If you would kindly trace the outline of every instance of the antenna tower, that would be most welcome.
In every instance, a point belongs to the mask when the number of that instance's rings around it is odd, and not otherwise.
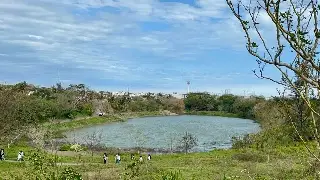
[[[189,95],[190,89],[190,81],[187,81],[187,92]]]

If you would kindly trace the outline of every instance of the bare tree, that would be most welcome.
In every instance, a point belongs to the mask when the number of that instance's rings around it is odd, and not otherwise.
[[[48,132],[48,130],[47,129],[42,127],[34,126],[35,127],[30,127],[27,134],[29,138],[36,147],[40,149],[43,149],[45,145],[46,136]]]
[[[87,134],[84,139],[86,146],[91,150],[91,154],[93,157],[93,149],[98,146],[101,145],[103,138],[104,138],[103,133],[102,131],[96,131],[96,130],[92,132]]]
[[[23,132],[24,131],[20,131],[18,130],[13,132],[12,132],[11,136],[8,136],[6,137],[8,141],[7,146],[8,150],[13,143],[14,143],[22,136]]]
[[[198,139],[193,135],[187,132],[186,131],[184,136],[183,136],[179,142],[181,144],[177,147],[182,150],[187,154],[193,147],[197,146]]]
[[[318,131],[319,127],[319,120],[320,114],[315,105],[311,101],[312,98],[319,99],[320,93],[319,73],[320,67],[318,47],[320,35],[318,27],[319,22],[318,18],[319,4],[317,0],[233,0],[226,0],[227,3],[236,19],[239,21],[245,36],[246,42],[246,48],[249,53],[256,58],[258,65],[258,70],[254,70],[255,75],[262,79],[266,79],[283,86],[288,89],[293,89],[304,102],[310,111],[311,121],[312,126],[311,130],[315,140],[317,141],[318,149],[320,151],[320,140]],[[278,79],[265,74],[266,67],[273,67],[281,74]],[[305,140],[292,120],[293,118],[288,112],[288,116],[292,124],[301,141],[305,142]],[[263,30],[264,20],[268,20],[272,25],[273,29],[267,33]],[[306,144],[306,147],[313,157],[320,161],[317,155],[310,150]],[[295,82],[299,81],[299,85]]]
[[[168,145],[171,153],[173,153],[174,148],[175,150],[175,146],[177,139],[177,134],[175,133],[170,133],[169,137],[168,138],[168,142],[169,140]]]

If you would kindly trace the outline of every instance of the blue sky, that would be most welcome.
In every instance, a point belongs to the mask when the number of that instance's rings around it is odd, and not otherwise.
[[[100,90],[121,91],[130,88],[131,91],[178,92],[186,92],[186,81],[191,80],[191,91],[205,91],[219,93],[225,89],[230,89],[232,93],[241,94],[245,91],[265,95],[274,95],[278,86],[266,80],[258,80],[251,71],[258,67],[254,58],[248,55],[245,50],[243,34],[237,22],[231,15],[224,0],[101,0],[0,0],[0,81],[10,83],[25,81],[39,85],[48,86],[60,81],[65,85],[72,83],[83,83],[94,89]]]

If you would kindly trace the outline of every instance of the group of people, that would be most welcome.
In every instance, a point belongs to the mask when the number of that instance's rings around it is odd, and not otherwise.
[[[120,163],[121,159],[120,155],[118,152],[115,157],[115,163],[118,164]],[[104,164],[107,164],[108,162],[108,157],[107,153],[104,153],[103,158]],[[143,162],[143,158],[142,155],[140,155],[139,160],[141,162]],[[135,158],[134,154],[131,154],[131,160],[134,160]],[[147,160],[151,160],[151,155],[149,154],[148,153]]]
[[[17,159],[17,161],[24,161],[24,152],[23,151],[19,151]],[[1,149],[0,152],[0,161],[6,160],[5,159],[5,153],[4,149]]]
[[[139,160],[141,162],[143,162],[143,158],[142,155],[140,155]],[[149,154],[148,153],[147,160],[151,160],[151,155]],[[134,160],[134,154],[131,154],[131,159]]]
[[[23,151],[19,151],[17,159],[17,161],[24,161],[24,153]],[[0,152],[0,161],[5,160],[5,153],[4,149],[1,149]],[[115,163],[118,164],[120,163],[121,159],[121,158],[119,153],[117,153],[115,157]],[[108,162],[108,157],[107,153],[104,153],[103,158],[104,164],[107,164]],[[139,162],[143,162],[143,158],[142,155],[140,155],[139,160]],[[148,154],[147,159],[148,160],[150,161],[151,160],[151,156],[152,155]],[[131,160],[134,160],[135,158],[134,154],[131,154]]]

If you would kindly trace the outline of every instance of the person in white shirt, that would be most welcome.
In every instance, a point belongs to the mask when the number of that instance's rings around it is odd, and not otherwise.
[[[121,159],[119,153],[116,155],[116,163],[119,164]]]
[[[147,160],[151,160],[151,156],[152,155],[148,154]]]
[[[5,154],[4,149],[1,149],[0,154],[0,160],[5,160]]]
[[[104,160],[104,164],[106,164],[108,160],[108,157],[106,153],[104,153],[103,160]]]
[[[18,154],[17,161],[22,161],[23,159],[23,154],[21,150]]]
[[[143,162],[143,159],[141,155],[140,156],[139,161],[142,162]]]

